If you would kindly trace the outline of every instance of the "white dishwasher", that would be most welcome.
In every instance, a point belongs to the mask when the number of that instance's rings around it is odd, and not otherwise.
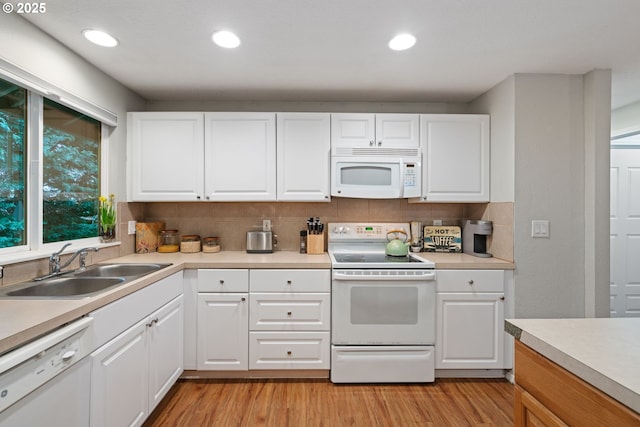
[[[89,423],[90,397],[90,359],[86,357],[93,349],[92,318],[87,317],[73,322],[12,351],[0,356],[0,427],[31,426],[66,427],[86,427]]]

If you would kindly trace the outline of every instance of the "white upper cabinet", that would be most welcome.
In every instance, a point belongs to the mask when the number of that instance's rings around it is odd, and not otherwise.
[[[277,113],[277,199],[285,201],[330,201],[330,163],[330,138],[331,126],[329,113]]]
[[[421,116],[421,144],[423,159],[423,177],[421,202],[490,202],[490,123],[488,115],[428,114]]]
[[[205,191],[207,200],[218,201],[276,201],[276,168],[275,113],[240,113],[205,113]]]
[[[128,191],[128,201],[193,201],[201,199],[204,195],[204,151],[203,138],[204,130],[202,113],[178,112],[137,112],[127,114],[129,155],[130,163],[128,167],[129,180]]]
[[[370,114],[350,113],[348,114],[331,114],[331,121],[331,144],[334,149],[342,147],[352,148],[357,147],[402,148],[418,148],[420,143],[419,134],[419,114]]]

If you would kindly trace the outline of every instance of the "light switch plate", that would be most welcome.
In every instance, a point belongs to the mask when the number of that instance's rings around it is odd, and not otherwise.
[[[270,231],[271,231],[271,220],[269,219],[264,219],[263,222],[263,231],[267,232]]]
[[[136,221],[128,221],[128,234],[131,235],[136,234]]]
[[[549,238],[549,220],[532,220],[531,236],[535,238]]]

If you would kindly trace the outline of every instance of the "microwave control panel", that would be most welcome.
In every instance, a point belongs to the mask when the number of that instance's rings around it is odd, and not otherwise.
[[[420,187],[419,183],[420,179],[418,172],[419,167],[413,163],[404,163],[403,168],[403,183],[404,197],[420,197]]]

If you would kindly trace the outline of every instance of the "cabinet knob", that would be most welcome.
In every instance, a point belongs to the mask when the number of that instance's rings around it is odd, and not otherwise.
[[[290,350],[288,350],[287,353],[288,356],[291,356],[292,355],[292,351]]]
[[[378,144],[377,144],[379,147],[382,146],[382,141],[378,141]]]
[[[196,196],[196,199],[199,200],[201,199],[201,196],[197,195],[199,196]]]
[[[206,196],[206,200],[210,200],[210,196]]]
[[[503,297],[502,295],[500,298],[501,301],[504,301],[505,299],[504,295]]]
[[[370,140],[369,142],[369,146],[374,146],[375,144],[374,140]]]
[[[224,284],[224,279],[220,279],[219,282],[220,284]]]
[[[474,284],[474,280],[472,279],[468,281],[468,284],[473,285]]]
[[[292,313],[290,310],[288,313],[287,311],[287,316],[291,316],[292,314]]]
[[[292,281],[291,280],[287,280],[287,285],[291,285],[292,283]]]
[[[242,302],[245,302],[246,300],[245,296],[244,298],[243,296],[241,299]]]

